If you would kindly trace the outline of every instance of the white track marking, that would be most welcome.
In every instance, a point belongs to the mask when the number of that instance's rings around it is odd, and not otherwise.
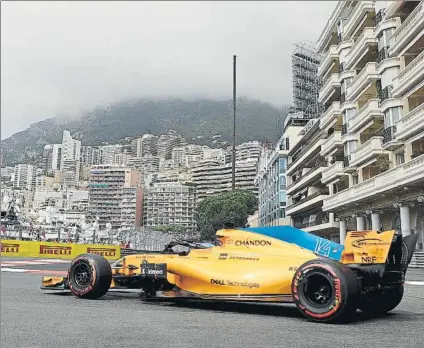
[[[19,273],[23,273],[27,270],[22,269],[10,268],[1,268],[1,271],[4,272],[10,272]]]
[[[47,265],[52,263],[36,261],[29,260],[27,261],[10,261],[3,263],[2,261],[1,265],[7,264],[10,265]]]
[[[404,283],[411,285],[416,285],[420,286],[418,285],[424,286],[424,281],[407,281]]]
[[[67,261],[58,259],[41,259],[39,260],[28,260],[10,261],[0,262],[0,265],[9,267],[25,265],[41,265],[62,264],[67,264],[71,261]]]
[[[54,259],[40,259],[38,260],[42,262],[53,263],[69,263],[72,261],[70,260]]]

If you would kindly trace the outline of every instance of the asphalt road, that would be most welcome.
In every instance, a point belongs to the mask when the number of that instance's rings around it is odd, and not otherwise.
[[[142,303],[136,294],[119,295],[115,293],[96,301],[82,300],[70,295],[43,293],[40,289],[40,274],[16,273],[4,271],[1,276],[1,348],[75,347],[82,348],[114,347],[185,348],[199,347],[203,348],[222,347],[266,347],[327,347],[424,347],[424,286],[407,284],[404,300],[391,314],[379,319],[367,319],[359,314],[356,322],[346,325],[317,324],[304,319],[293,305],[286,305],[277,307],[246,305],[222,305],[215,309],[210,305],[196,305],[182,306],[160,303]],[[13,267],[36,269],[67,270],[67,264],[22,265]],[[424,271],[412,269],[408,273],[407,280],[424,282]],[[2,257],[2,264],[10,261]]]

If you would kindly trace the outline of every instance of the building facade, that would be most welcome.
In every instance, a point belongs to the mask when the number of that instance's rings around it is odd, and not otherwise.
[[[232,190],[232,163],[222,164],[221,160],[203,160],[198,163],[197,166],[192,168],[192,179],[194,184],[196,184],[199,202],[208,196]],[[259,190],[255,184],[255,179],[257,172],[258,159],[248,159],[240,161],[236,161],[235,170],[235,183],[236,189],[247,190],[257,194]]]
[[[183,228],[186,234],[190,235],[196,232],[197,228],[195,219],[195,215],[197,204],[197,192],[195,186],[178,182],[155,182],[146,187],[144,196],[143,211],[143,226],[152,227],[178,226]]]
[[[96,165],[91,167],[88,186],[89,196],[89,207],[87,217],[89,223],[98,222],[100,228],[104,228],[108,222],[112,225],[112,229],[125,228],[129,226],[135,227],[141,225],[141,192],[142,182],[140,173],[129,168],[110,165]],[[140,212],[136,211],[140,208]]]
[[[293,115],[289,114],[285,120],[284,133],[277,143],[275,147],[269,149],[264,147],[261,154],[255,183],[258,187],[258,200],[259,204],[258,213],[258,222],[259,226],[271,226],[290,225],[290,218],[286,217],[287,199],[286,189],[287,187],[287,180],[286,173],[289,151],[300,139],[298,134],[308,120],[301,118],[297,118]]]
[[[324,56],[317,73],[325,80],[319,94],[319,100],[324,106],[324,112],[320,119],[321,138],[322,146],[320,155],[324,157],[327,166],[322,173],[322,183],[326,186],[323,207],[324,212],[334,215],[340,222],[340,242],[344,241],[347,230],[373,229],[378,230],[396,229],[407,235],[414,233],[419,234],[418,249],[424,249],[424,49],[424,3],[419,1],[340,1],[332,14],[317,43],[318,51]]]
[[[23,189],[24,190],[31,190],[35,188],[35,179],[36,175],[34,166],[30,164],[19,164],[15,166],[14,173],[14,177],[13,188]]]

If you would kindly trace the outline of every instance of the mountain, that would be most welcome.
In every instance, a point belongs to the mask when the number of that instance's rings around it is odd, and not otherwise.
[[[55,117],[32,124],[25,131],[19,132],[2,141],[3,165],[12,165],[18,163],[32,163],[38,160],[45,144],[61,142],[63,129],[68,129],[72,136],[82,141],[82,145],[89,145],[114,144],[127,137],[136,138],[146,133],[157,134],[162,134],[171,129],[178,131],[191,143],[219,147],[218,143],[213,141],[218,138],[221,146],[231,144],[233,124],[233,110],[232,101],[221,101],[204,99],[196,100],[172,99],[155,100],[149,99],[137,99],[124,101],[105,107],[98,107],[77,119],[73,119],[62,117]],[[275,142],[281,134],[282,125],[286,114],[286,108],[280,109],[263,102],[243,98],[237,101],[237,108],[236,143],[252,140]],[[213,137],[217,135],[222,137]]]

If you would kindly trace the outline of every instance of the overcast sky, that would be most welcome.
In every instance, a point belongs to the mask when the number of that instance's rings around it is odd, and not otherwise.
[[[336,3],[332,2],[275,1],[225,2],[167,2],[163,1],[151,2],[85,2],[20,2],[9,1],[1,3],[1,133],[3,139],[37,121],[52,117],[59,113],[73,115],[97,105],[105,105],[121,99],[139,96],[203,96],[232,99],[232,55],[237,54],[237,92],[239,96],[246,96],[279,105],[291,103],[291,50],[295,42],[306,40],[316,41]]]

